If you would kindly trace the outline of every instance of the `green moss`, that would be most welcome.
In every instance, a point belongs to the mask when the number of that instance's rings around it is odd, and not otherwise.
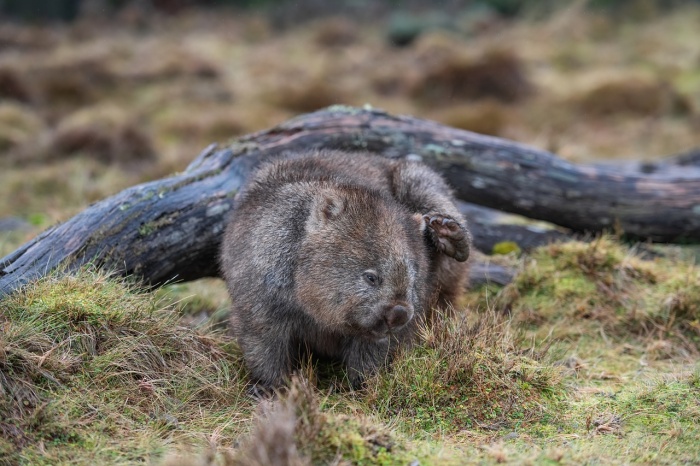
[[[520,254],[521,250],[517,243],[510,241],[504,241],[495,244],[492,249],[492,254],[497,255],[505,255],[513,253]]]
[[[140,236],[144,237],[149,235],[156,231],[156,228],[151,224],[153,223],[149,222],[140,226],[138,230]]]
[[[142,224],[139,228],[139,235],[143,237],[150,235],[160,230],[162,227],[170,225],[177,221],[179,214],[175,213],[173,214],[161,217],[154,221],[149,222]]]

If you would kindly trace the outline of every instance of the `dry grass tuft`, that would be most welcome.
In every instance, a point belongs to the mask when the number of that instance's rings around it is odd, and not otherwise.
[[[106,163],[119,163],[125,165],[153,161],[155,157],[155,151],[153,142],[149,134],[142,129],[142,124],[132,116],[120,108],[112,106],[99,106],[74,113],[59,124],[52,137],[46,156],[48,160],[72,156],[80,154],[87,154],[99,161]]]
[[[93,103],[98,100],[99,92],[96,88],[95,84],[88,75],[81,72],[58,69],[44,74],[39,80],[38,86],[41,98],[50,105],[60,107],[71,108],[75,108]]]
[[[167,118],[162,121],[162,130],[174,137],[185,139],[190,139],[214,141],[222,142],[245,133],[250,129],[247,124],[246,119],[237,112],[231,108],[215,108],[203,108],[201,112],[193,115],[188,115],[178,114]]]
[[[451,54],[447,48],[427,64],[426,68],[411,86],[411,96],[423,102],[438,103],[489,98],[504,102],[517,102],[532,92],[533,86],[527,77],[524,63],[513,51],[495,48],[486,51],[476,58],[468,56],[459,50]]]
[[[586,92],[575,100],[576,106],[583,112],[593,117],[599,117],[620,114],[635,116],[658,116],[666,114],[673,115],[687,115],[693,112],[693,104],[688,98],[678,93],[671,84],[663,81],[631,77],[627,79],[616,79],[599,84]]]
[[[18,148],[31,142],[44,128],[44,123],[38,115],[28,107],[13,103],[8,102],[0,104],[0,150],[4,151]]]
[[[382,423],[360,414],[355,408],[350,416],[333,407],[329,398],[322,398],[309,380],[301,376],[293,377],[288,389],[280,393],[274,401],[263,401],[259,408],[260,413],[255,427],[235,457],[234,465],[266,465],[273,464],[296,465],[319,464],[408,464],[416,460],[414,446],[408,444],[390,428]],[[346,402],[338,399],[341,404]]]
[[[54,115],[59,116],[72,109],[93,103],[100,99],[103,93],[110,90],[117,84],[115,76],[111,68],[108,55],[100,53],[74,56],[31,64],[25,71],[32,76],[36,86],[38,98],[44,106],[51,107],[51,111]]]
[[[21,71],[14,67],[5,65],[0,68],[0,98],[26,103],[31,102],[36,98],[36,91],[27,77],[23,75]]]
[[[157,82],[166,82],[184,78],[192,78],[210,81],[219,79],[222,74],[222,67],[205,57],[196,55],[182,48],[162,45],[154,50],[146,49],[135,54],[132,58],[117,69],[116,73],[120,78],[134,85],[142,85]]]
[[[467,104],[461,104],[442,108],[435,112],[431,115],[432,119],[452,127],[494,136],[501,134],[507,125],[509,118],[509,110],[502,104],[496,101],[490,99]]]
[[[295,112],[311,112],[331,105],[338,104],[347,103],[348,99],[344,92],[327,79],[322,76],[310,76],[302,74],[295,79],[288,79],[280,83],[274,90],[268,91],[265,97],[270,103],[287,110]]]
[[[274,464],[296,466],[311,464],[308,458],[300,453],[299,448],[313,449],[318,440],[318,436],[326,421],[326,416],[319,410],[319,399],[309,381],[298,377],[294,377],[287,391],[274,401],[264,401],[260,404],[258,421],[251,435],[247,440],[238,455],[234,464],[241,465],[262,466]]]
[[[358,25],[352,19],[341,17],[334,17],[323,20],[315,27],[313,41],[319,46],[332,48],[350,45],[356,42],[359,37]]]

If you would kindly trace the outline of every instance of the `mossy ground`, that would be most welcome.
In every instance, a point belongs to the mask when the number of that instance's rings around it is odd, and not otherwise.
[[[193,314],[219,315],[223,284],[213,281],[178,286],[147,293],[124,281],[87,269],[75,275],[55,274],[0,302],[0,427],[3,433],[0,449],[5,463],[58,464],[195,464],[366,464],[563,463],[619,463],[690,464],[700,459],[700,367],[695,363],[700,346],[700,295],[696,289],[699,270],[670,250],[664,257],[649,258],[611,238],[547,246],[521,258],[522,271],[511,285],[499,290],[484,288],[467,293],[464,306],[436,316],[422,328],[420,344],[401,353],[391,368],[370,379],[362,391],[350,391],[340,368],[308,364],[278,400],[258,402],[247,396],[246,373],[236,346],[222,329],[220,317],[191,324]],[[186,298],[188,286],[211,299]]]
[[[138,292],[135,287],[97,272],[84,271],[76,276],[51,276],[0,302],[0,324],[3,330],[0,341],[0,428],[3,433],[0,457],[10,465],[20,460],[33,464],[99,464],[140,462],[165,450],[170,442],[198,443],[202,431],[232,440],[239,431],[240,420],[248,417],[253,406],[244,391],[245,376],[235,345],[219,333],[198,333],[180,324],[178,313],[162,305],[152,296]]]

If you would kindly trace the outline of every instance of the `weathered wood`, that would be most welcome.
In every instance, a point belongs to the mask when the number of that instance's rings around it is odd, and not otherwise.
[[[471,287],[484,285],[489,283],[503,286],[511,282],[516,274],[515,270],[496,264],[485,262],[475,262],[471,264],[469,271],[469,283]]]
[[[480,251],[489,254],[493,252],[495,246],[499,243],[507,241],[516,243],[521,250],[528,251],[535,247],[555,242],[567,241],[575,238],[573,234],[561,228],[556,228],[552,225],[541,226],[532,222],[526,222],[527,219],[470,203],[460,202],[458,206],[463,215],[468,219],[473,241],[473,246]]]
[[[226,147],[209,146],[182,174],[132,187],[89,207],[71,219],[44,232],[0,261],[0,296],[60,266],[70,269],[88,262],[129,274],[135,274],[153,284],[218,275],[216,253],[226,214],[231,208],[233,197],[255,166],[263,161],[288,151],[312,148],[363,150],[390,157],[417,156],[445,175],[461,198],[470,202],[553,222],[577,232],[596,232],[615,227],[635,237],[659,241],[700,240],[700,171],[687,167],[682,170],[647,174],[629,167],[575,166],[549,153],[517,143],[459,130],[416,118],[394,116],[375,110],[363,110],[345,107],[332,107],[321,111],[301,116],[269,130],[245,136]]]

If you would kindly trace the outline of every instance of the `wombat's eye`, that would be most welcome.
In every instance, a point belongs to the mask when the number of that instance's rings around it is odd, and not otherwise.
[[[363,273],[363,277],[368,284],[372,286],[377,286],[380,284],[380,280],[376,273],[369,271]]]

